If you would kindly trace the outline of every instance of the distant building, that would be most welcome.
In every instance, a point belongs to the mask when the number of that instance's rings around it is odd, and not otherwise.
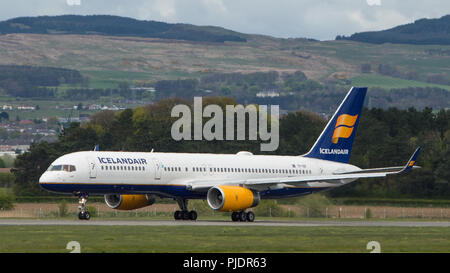
[[[80,122],[80,118],[76,117],[73,117],[69,118],[58,118],[58,122],[61,123],[76,122]]]
[[[261,91],[256,94],[256,97],[263,97],[261,98],[270,97],[279,97],[280,95],[281,94],[277,91],[273,90],[270,90],[266,91]]]
[[[151,92],[155,92],[156,91],[154,87],[132,87],[128,89],[133,90],[139,90]]]
[[[30,120],[20,120],[19,124],[23,126],[24,125],[30,125],[34,123]]]
[[[35,110],[35,107],[33,106],[18,106],[17,109],[20,110]]]
[[[89,106],[88,109],[91,110],[101,110],[102,108],[102,106],[97,104],[93,104]]]

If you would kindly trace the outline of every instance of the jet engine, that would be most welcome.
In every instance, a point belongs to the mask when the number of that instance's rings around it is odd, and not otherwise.
[[[224,211],[240,211],[258,205],[260,201],[260,197],[259,193],[243,187],[237,186],[231,186],[224,185],[220,186],[216,186],[209,189],[207,195],[207,201],[210,207],[215,210]]]
[[[112,209],[125,210],[131,210],[140,208],[151,205],[155,202],[155,198],[153,196],[145,194],[137,195],[127,195],[113,194],[109,194],[104,196],[106,205]]]

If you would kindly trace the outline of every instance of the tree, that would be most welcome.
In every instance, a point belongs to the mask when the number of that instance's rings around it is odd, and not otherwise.
[[[365,63],[361,64],[361,72],[364,73],[370,73],[371,71],[371,67],[370,63]]]
[[[1,112],[0,115],[0,121],[9,120],[9,114],[6,112]]]

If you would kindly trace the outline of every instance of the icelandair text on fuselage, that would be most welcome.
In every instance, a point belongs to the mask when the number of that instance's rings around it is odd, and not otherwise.
[[[340,154],[347,155],[349,154],[349,150],[347,149],[334,149],[320,148],[320,154]]]
[[[98,159],[100,163],[109,164],[141,164],[139,165],[147,164],[147,163],[146,159],[141,158],[135,159],[137,158],[118,158],[102,157],[98,157]]]

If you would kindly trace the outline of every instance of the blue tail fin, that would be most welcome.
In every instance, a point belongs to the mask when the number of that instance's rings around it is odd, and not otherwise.
[[[361,112],[367,89],[366,87],[352,87],[342,102],[309,152],[303,156],[307,157],[333,161],[344,163],[348,163],[356,130],[358,125]]]

